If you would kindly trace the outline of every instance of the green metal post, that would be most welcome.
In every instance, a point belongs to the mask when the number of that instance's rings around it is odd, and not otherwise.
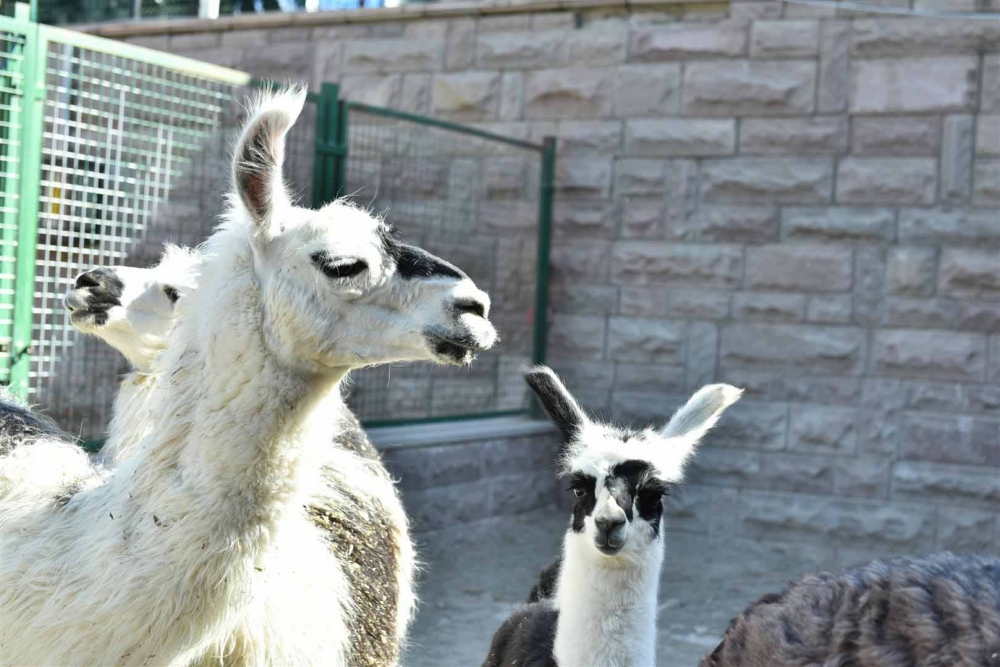
[[[546,357],[549,297],[550,259],[553,203],[556,159],[556,139],[552,137],[545,137],[541,157],[541,168],[539,192],[537,251],[537,270],[534,315],[533,364],[544,364]],[[532,400],[532,411],[537,417],[543,413],[537,399]]]
[[[323,83],[317,103],[317,112],[315,146],[316,154],[313,185],[313,207],[317,208],[334,200],[338,195],[342,186],[343,170],[343,156],[344,152],[342,118],[345,110],[339,98],[339,84]]]
[[[35,268],[39,203],[45,81],[44,59],[47,52],[47,40],[43,31],[35,23],[28,31],[24,54],[24,107],[21,144],[21,179],[17,242],[15,291],[12,336],[10,390],[23,399],[27,400],[32,349],[31,344],[35,286]]]
[[[331,201],[344,195],[345,186],[347,178],[348,123],[349,111],[346,101],[338,99],[337,129],[336,136],[336,151],[334,155],[335,168],[331,186]]]

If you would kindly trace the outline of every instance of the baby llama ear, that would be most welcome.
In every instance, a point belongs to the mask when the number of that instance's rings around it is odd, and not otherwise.
[[[273,215],[275,210],[290,205],[290,199],[283,180],[282,173],[287,132],[297,120],[306,99],[306,89],[299,87],[294,87],[275,93],[266,89],[252,106],[250,116],[239,138],[233,160],[234,189],[252,221],[256,236],[267,238],[275,234]]]
[[[662,435],[669,438],[683,437],[695,444],[712,428],[726,409],[741,397],[743,390],[726,384],[715,384],[705,386],[693,395],[671,418],[661,431]]]
[[[572,396],[552,370],[545,366],[537,366],[526,372],[525,377],[526,382],[536,395],[549,416],[560,431],[566,443],[570,442],[588,421],[586,414]]]

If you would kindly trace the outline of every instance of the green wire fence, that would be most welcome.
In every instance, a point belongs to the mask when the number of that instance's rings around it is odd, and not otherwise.
[[[85,439],[99,439],[107,425],[119,375],[127,370],[120,356],[100,341],[82,336],[71,327],[61,300],[79,273],[95,265],[148,266],[156,261],[166,241],[188,245],[200,243],[216,225],[228,184],[228,150],[243,113],[242,102],[257,83],[247,74],[130,45],[0,16],[0,382]],[[302,202],[318,206],[340,197],[352,199],[385,216],[407,239],[461,265],[492,298],[491,317],[500,327],[503,342],[468,369],[443,369],[424,364],[366,370],[354,374],[348,402],[367,425],[525,413],[530,408],[520,371],[544,360],[548,284],[548,259],[555,149],[552,140],[537,144],[433,119],[340,100],[335,83],[309,95],[305,111],[289,136],[286,175]]]

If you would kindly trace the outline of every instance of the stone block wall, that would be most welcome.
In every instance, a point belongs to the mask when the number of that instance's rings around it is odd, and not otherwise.
[[[340,82],[350,98],[481,126],[492,131],[532,139],[554,134],[559,140],[552,278],[549,360],[588,407],[619,420],[663,422],[694,388],[720,380],[746,387],[747,393],[701,450],[672,512],[675,529],[781,541],[816,541],[845,554],[1000,549],[1000,82],[1000,21],[889,18],[761,0],[728,4],[671,4],[639,10],[594,7],[577,11],[549,11],[555,4],[525,5],[521,13],[433,13],[420,20],[372,19],[350,25],[333,16],[288,28],[232,20],[213,33],[189,22],[176,30],[126,39],[272,77]]]

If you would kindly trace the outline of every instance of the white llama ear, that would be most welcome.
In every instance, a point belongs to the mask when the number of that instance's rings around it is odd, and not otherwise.
[[[705,386],[693,395],[671,418],[661,430],[662,435],[669,438],[683,437],[695,444],[712,428],[726,409],[741,397],[743,390],[726,384],[714,384]]]
[[[536,395],[544,408],[561,433],[566,442],[570,442],[589,420],[585,413],[556,375],[549,367],[539,365],[534,367],[525,373],[526,382]]]
[[[287,133],[300,115],[306,96],[306,90],[301,87],[294,87],[275,93],[265,90],[251,107],[251,113],[238,141],[233,161],[234,188],[253,223],[256,233],[269,237],[275,233],[273,214],[276,209],[290,205],[290,199],[282,177],[286,137]]]

